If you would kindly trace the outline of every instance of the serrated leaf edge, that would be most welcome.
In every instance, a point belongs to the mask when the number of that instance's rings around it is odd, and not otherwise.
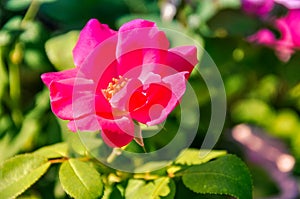
[[[40,169],[43,167],[45,167],[44,170],[41,175],[37,176],[35,180],[31,181],[33,182],[27,185],[29,186],[25,186],[24,188],[17,192],[13,195],[7,198],[15,198],[20,195],[24,192],[39,180],[46,172],[51,165],[51,163],[49,162],[45,162],[45,163],[36,168],[32,171],[30,173]],[[12,161],[17,158],[21,156],[33,155],[29,153],[27,153],[25,154],[17,155],[11,158],[4,161],[0,166],[1,167],[6,163],[10,161]],[[26,177],[29,173],[28,173],[20,179],[18,181]],[[39,157],[43,157],[43,158],[45,157],[41,156]],[[12,185],[10,183],[10,185],[8,187]],[[0,196],[2,197],[4,198],[4,196]],[[6,186],[5,188],[7,188]]]
[[[224,193],[208,192],[197,192],[193,190],[188,186],[184,183],[184,179],[182,178],[183,183],[185,187],[186,187],[190,190],[195,193],[208,194],[222,195],[226,195],[231,196],[237,199],[239,199],[241,198],[230,193]],[[239,165],[243,167],[248,173],[251,180],[251,187],[253,187],[253,183],[251,173],[247,166],[241,162],[240,161]],[[229,156],[239,159],[241,161],[241,159],[235,155],[230,154],[226,155]],[[183,177],[185,173],[183,171],[182,176]],[[234,181],[235,181],[239,182],[238,181],[234,179]],[[221,173],[217,173],[215,174],[219,174]],[[189,174],[192,173],[191,171]],[[228,177],[225,175],[224,175],[224,176]],[[225,156],[220,156],[223,157]],[[205,162],[208,163],[210,162]]]

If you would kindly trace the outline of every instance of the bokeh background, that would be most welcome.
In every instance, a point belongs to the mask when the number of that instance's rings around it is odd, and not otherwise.
[[[222,134],[215,148],[224,149],[241,157],[249,167],[253,178],[254,198],[270,198],[274,196],[285,199],[298,197],[299,187],[300,163],[300,53],[293,46],[291,56],[283,59],[280,55],[281,50],[271,45],[264,45],[249,38],[262,28],[267,28],[274,33],[275,38],[281,38],[283,33],[274,27],[274,19],[284,16],[288,13],[290,8],[282,4],[276,4],[268,16],[247,11],[239,0],[50,0],[0,0],[0,158],[0,162],[19,153],[30,152],[43,146],[67,140],[70,133],[66,131],[64,122],[58,121],[51,111],[49,103],[49,93],[41,81],[40,76],[43,72],[64,70],[73,67],[72,50],[77,40],[79,31],[90,18],[95,18],[117,30],[123,23],[135,18],[141,18],[155,21],[159,27],[172,29],[183,33],[201,44],[215,62],[223,78],[227,96],[227,116]],[[193,74],[189,80],[197,94],[201,117],[198,133],[191,147],[198,148],[200,147],[210,122],[211,104],[207,87],[199,74]],[[50,197],[62,198],[66,197],[57,184],[57,168],[53,167],[43,178],[21,197],[52,198]],[[300,18],[293,23],[292,29],[300,29]],[[156,142],[160,142],[161,137],[157,136]],[[176,38],[172,38],[171,42],[176,42]],[[175,117],[174,122],[178,122]]]

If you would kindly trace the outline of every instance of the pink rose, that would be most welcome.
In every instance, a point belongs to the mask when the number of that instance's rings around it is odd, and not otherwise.
[[[298,0],[274,0],[275,2],[284,6],[289,9],[296,9],[300,8],[300,1]]]
[[[242,6],[243,10],[249,14],[253,14],[261,16],[263,16],[269,13],[273,8],[274,4],[274,0],[242,0]]]
[[[256,42],[273,48],[280,59],[285,62],[289,60],[294,51],[300,48],[300,9],[295,9],[289,11],[287,15],[274,21],[275,27],[280,33],[280,37],[276,38],[273,32],[267,29],[263,29],[259,31],[253,35],[248,38],[250,42]]]
[[[266,16],[271,12],[274,7],[275,3],[280,4],[284,6],[288,9],[296,9],[300,8],[300,1],[298,0],[241,0],[243,10],[249,14],[254,14],[262,17]]]
[[[101,130],[101,135],[106,144],[112,147],[121,147],[128,144],[132,139],[140,134],[140,129],[133,123],[135,121],[149,125],[155,125],[163,122],[179,102],[185,91],[186,81],[197,62],[197,54],[195,46],[182,46],[169,49],[169,42],[164,33],[158,29],[154,22],[139,19],[131,21],[120,27],[119,31],[111,30],[107,25],[99,23],[96,19],[91,19],[82,30],[77,43],[73,51],[73,55],[76,68],[59,72],[44,73],[41,77],[49,89],[52,110],[60,119],[69,120],[68,127],[71,131],[94,131]]]

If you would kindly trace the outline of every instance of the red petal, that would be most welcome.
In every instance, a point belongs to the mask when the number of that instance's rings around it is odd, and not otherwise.
[[[102,136],[103,139],[106,144],[112,147],[121,147],[126,145],[133,140],[134,136],[134,125],[131,119],[130,119],[126,117],[121,117],[123,118],[112,120],[101,120]]]
[[[169,76],[165,77],[160,84],[150,84],[149,88],[145,91],[147,98],[147,103],[143,106],[141,108],[135,109],[134,108],[136,104],[136,98],[130,98],[130,114],[132,118],[142,123],[144,123],[150,126],[158,124],[164,121],[170,113],[178,104],[185,91],[186,85],[186,81],[185,76],[188,72],[182,72]]]

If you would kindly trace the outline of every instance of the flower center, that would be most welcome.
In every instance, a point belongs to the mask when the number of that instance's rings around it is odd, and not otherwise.
[[[102,92],[106,99],[109,100],[113,97],[112,96],[122,89],[126,84],[128,82],[128,78],[125,78],[119,75],[119,78],[112,78],[112,80],[108,85],[106,89],[102,89]]]

